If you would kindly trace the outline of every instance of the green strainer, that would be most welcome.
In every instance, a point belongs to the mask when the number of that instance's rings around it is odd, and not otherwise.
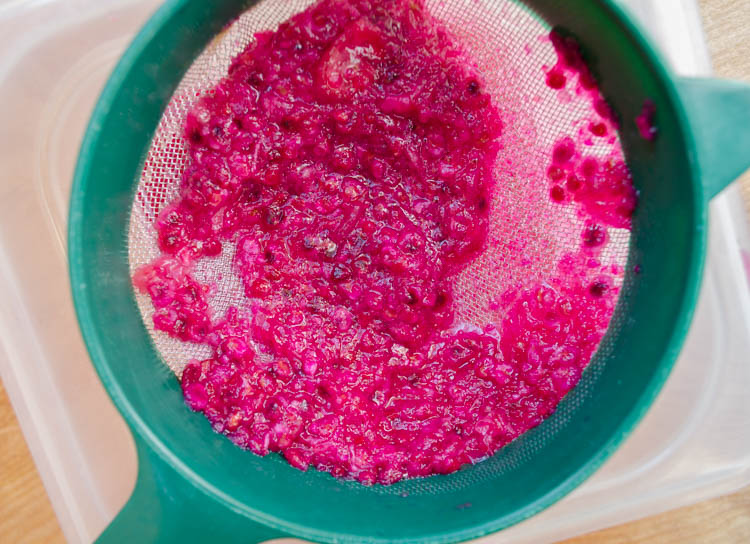
[[[103,91],[82,146],[71,197],[69,249],[73,294],[83,335],[99,375],[134,434],[139,456],[139,474],[134,494],[100,541],[252,542],[288,535],[329,542],[442,542],[463,540],[501,529],[530,516],[560,499],[599,467],[641,418],[667,377],[687,330],[698,290],[704,256],[707,201],[750,165],[750,88],[736,83],[674,78],[640,32],[614,2],[605,0],[427,0],[427,9],[464,40],[490,82],[500,74],[514,85],[496,85],[495,98],[522,144],[516,151],[527,169],[501,182],[503,202],[513,204],[518,181],[547,184],[534,173],[544,160],[533,152],[570,130],[571,108],[536,100],[542,64],[552,60],[551,46],[538,44],[553,26],[576,37],[603,93],[623,122],[619,136],[640,197],[631,235],[614,244],[614,260],[621,260],[627,270],[618,306],[604,342],[576,388],[562,402],[553,416],[485,461],[452,474],[371,487],[336,479],[315,470],[300,473],[275,454],[261,458],[242,450],[212,431],[205,417],[188,411],[173,373],[190,353],[155,336],[142,319],[143,301],[137,301],[131,286],[131,267],[154,257],[147,233],[159,207],[143,204],[144,193],[161,203],[173,196],[184,156],[183,143],[174,140],[193,96],[218,80],[255,31],[268,29],[309,5],[311,0],[170,0],[154,15],[126,52]],[[571,227],[554,219],[543,190],[531,231],[552,260],[571,238]],[[647,98],[655,104],[659,135],[653,143],[640,138],[634,122]],[[458,294],[468,308],[479,293]],[[482,278],[481,258],[472,273]]]

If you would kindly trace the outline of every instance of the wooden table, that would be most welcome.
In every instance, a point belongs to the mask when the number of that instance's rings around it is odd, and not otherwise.
[[[65,542],[59,526],[24,440],[4,389],[0,383],[0,542],[20,544],[27,543],[52,543]],[[570,540],[566,544],[609,544],[635,542],[672,543],[750,543],[750,487],[737,493],[583,536]],[[700,0],[707,36],[713,57],[717,75],[750,81],[750,0]],[[750,175],[746,175],[742,181],[750,214]]]

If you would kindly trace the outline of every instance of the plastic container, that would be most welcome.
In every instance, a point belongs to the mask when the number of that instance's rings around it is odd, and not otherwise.
[[[156,0],[70,0],[18,1],[0,2],[0,29],[5,37],[0,64],[0,108],[4,122],[0,130],[0,154],[6,178],[0,188],[0,372],[64,531],[70,542],[88,542],[94,539],[125,502],[135,482],[136,462],[132,439],[97,378],[80,339],[69,296],[64,239],[69,184],[77,149],[93,103],[112,66],[132,35],[158,4]],[[750,291],[743,269],[740,247],[750,236],[737,188],[731,188],[713,201],[708,263],[697,314],[680,359],[659,398],[637,430],[600,471],[568,497],[536,517],[481,541],[486,542],[549,542],[732,491],[750,482],[750,406],[744,401],[750,382]],[[626,2],[641,18],[681,73],[707,74],[709,65],[693,0],[633,0]]]

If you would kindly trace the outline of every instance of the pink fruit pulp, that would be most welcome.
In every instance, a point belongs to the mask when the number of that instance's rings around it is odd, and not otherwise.
[[[467,59],[450,37],[412,0],[323,0],[271,31],[261,33],[233,62],[227,76],[189,113],[184,131],[191,157],[176,200],[160,216],[156,224],[162,257],[136,271],[133,284],[153,300],[155,328],[179,339],[211,346],[212,357],[187,364],[181,379],[186,402],[235,443],[260,455],[276,450],[298,469],[313,467],[367,484],[453,471],[485,458],[550,415],[587,366],[611,319],[617,291],[610,276],[596,276],[587,264],[607,242],[607,230],[592,222],[581,235],[581,255],[562,259],[559,276],[541,285],[519,287],[502,295],[503,320],[484,329],[455,326],[452,285],[457,274],[487,246],[490,198],[502,124],[497,111]],[[554,150],[552,164],[560,173],[550,197],[563,202],[571,193],[603,224],[627,227],[635,202],[625,165],[597,165],[591,176],[583,172],[585,159],[563,140]],[[213,286],[199,283],[190,272],[198,258],[214,258],[230,248],[234,248],[234,271],[241,278],[249,312],[232,307],[224,316],[213,316],[208,305]],[[562,67],[547,82],[556,89],[566,84]]]

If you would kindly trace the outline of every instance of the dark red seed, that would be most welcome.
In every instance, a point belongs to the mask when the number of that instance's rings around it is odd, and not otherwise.
[[[220,242],[216,240],[210,240],[203,243],[203,254],[207,256],[215,256],[220,254],[222,250],[222,246]]]
[[[263,83],[264,77],[261,72],[254,71],[247,77],[246,81],[249,85],[257,87]]]
[[[583,244],[587,247],[597,247],[603,244],[606,239],[606,230],[598,225],[589,225],[584,230],[582,236]]]
[[[573,174],[572,174],[567,177],[566,187],[571,191],[576,191],[580,188],[582,184],[579,178]]]
[[[561,164],[566,163],[572,158],[575,152],[575,146],[573,142],[569,137],[564,140],[556,145],[553,151],[553,163],[557,164]]]
[[[555,185],[550,191],[550,196],[554,201],[558,202],[562,202],[565,198],[565,192],[562,187]]]
[[[600,137],[605,136],[607,132],[607,126],[603,123],[591,123],[589,127],[590,132],[594,135]]]
[[[201,143],[202,139],[202,135],[197,129],[192,131],[189,135],[189,139],[191,143],[196,145]]]
[[[558,181],[564,177],[565,173],[562,169],[557,166],[553,165],[548,170],[547,174],[549,178],[553,181]]]
[[[604,295],[607,291],[609,287],[605,282],[598,281],[591,284],[589,288],[590,294],[595,297],[598,298]]]
[[[556,70],[548,72],[546,79],[546,83],[550,88],[557,89],[562,89],[566,83],[566,79],[565,75],[560,72]]]

